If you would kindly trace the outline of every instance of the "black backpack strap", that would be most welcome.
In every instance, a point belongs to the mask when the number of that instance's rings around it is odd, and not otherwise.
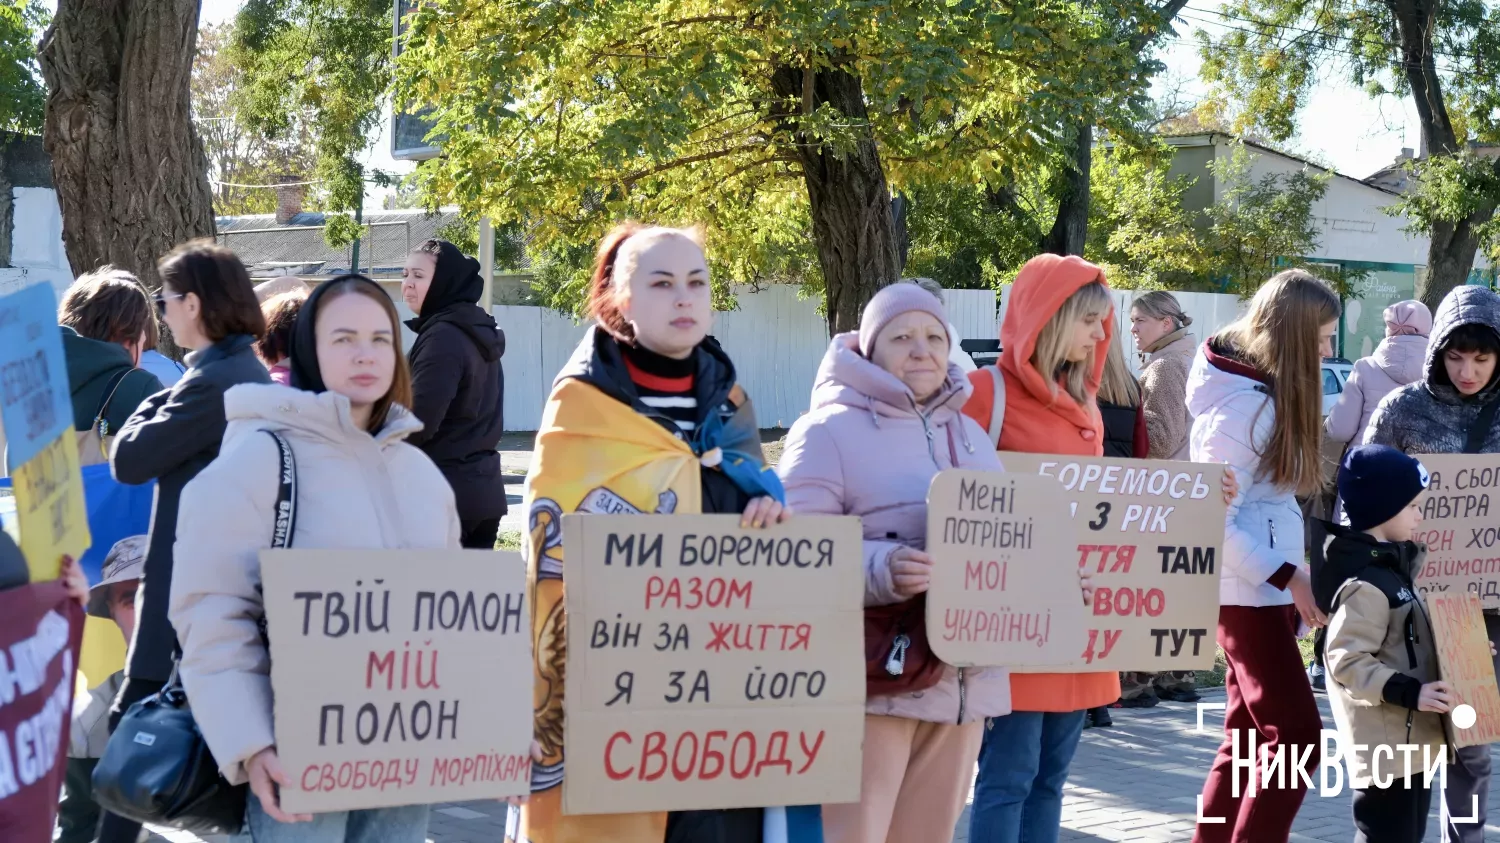
[[[269,430],[265,432],[275,440],[279,453],[279,481],[275,512],[275,523],[273,531],[271,547],[275,549],[285,549],[290,547],[295,530],[296,518],[296,468],[293,453],[289,445],[279,433]]]
[[[1481,453],[1489,433],[1493,428],[1497,414],[1500,409],[1500,396],[1497,396],[1481,407],[1479,414],[1468,430],[1464,449],[1464,453],[1474,454]]]

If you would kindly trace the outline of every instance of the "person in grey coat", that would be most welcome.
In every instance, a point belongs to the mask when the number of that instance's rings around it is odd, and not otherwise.
[[[114,442],[111,458],[112,473],[119,482],[134,485],[157,481],[136,629],[130,644],[125,680],[111,712],[111,729],[130,705],[159,691],[170,675],[178,639],[167,617],[181,489],[217,456],[226,425],[224,392],[241,383],[270,383],[269,372],[254,353],[253,343],[265,331],[265,322],[246,269],[233,252],[208,242],[192,242],[171,252],[158,265],[163,284],[155,304],[179,346],[194,350],[187,358],[189,369],[175,386],[151,397],[129,418]],[[135,840],[130,821],[109,815],[100,830],[100,843]]]
[[[1380,402],[1365,432],[1365,444],[1390,445],[1410,455],[1456,453],[1500,454],[1500,379],[1496,375],[1496,363],[1500,358],[1500,296],[1480,286],[1463,286],[1448,293],[1435,314],[1423,379],[1395,390]],[[1480,843],[1484,838],[1491,771],[1490,746],[1482,745],[1458,750],[1447,770],[1444,812],[1445,839],[1451,843]],[[1492,641],[1500,636],[1500,616],[1487,609],[1485,617],[1487,635]],[[1478,823],[1455,824],[1450,818],[1474,816],[1477,798]]]

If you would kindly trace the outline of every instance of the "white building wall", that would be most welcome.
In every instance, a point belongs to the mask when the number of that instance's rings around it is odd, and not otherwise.
[[[11,267],[0,269],[0,296],[40,281],[51,282],[59,298],[74,279],[63,247],[61,211],[54,192],[51,188],[22,187],[13,189],[14,200]]]

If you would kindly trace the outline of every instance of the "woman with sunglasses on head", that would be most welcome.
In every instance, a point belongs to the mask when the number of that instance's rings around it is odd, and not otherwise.
[[[170,677],[177,638],[168,616],[179,503],[184,486],[217,456],[226,426],[224,394],[231,387],[245,383],[270,383],[267,370],[254,353],[254,342],[265,332],[265,321],[246,270],[234,252],[201,240],[174,249],[158,265],[162,286],[155,303],[178,346],[193,350],[188,356],[189,369],[173,388],[156,394],[140,406],[121,429],[113,445],[111,465],[116,480],[134,485],[157,481],[136,629],[130,648],[125,681],[110,718],[115,722],[132,703],[158,692]],[[101,842],[135,840],[134,833],[109,838],[101,831]]]

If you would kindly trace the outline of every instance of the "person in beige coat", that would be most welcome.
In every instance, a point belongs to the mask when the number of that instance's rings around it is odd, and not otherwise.
[[[1419,461],[1387,446],[1360,446],[1349,451],[1340,469],[1338,487],[1346,505],[1350,528],[1327,522],[1330,537],[1319,583],[1326,587],[1342,577],[1333,598],[1327,645],[1328,692],[1352,786],[1355,842],[1421,843],[1432,799],[1423,776],[1442,756],[1446,742],[1441,714],[1459,701],[1448,684],[1439,680],[1438,660],[1430,624],[1413,581],[1425,557],[1426,547],[1411,540],[1423,517],[1416,501],[1428,484],[1428,474]],[[1408,756],[1401,747],[1415,746]]]
[[[278,758],[272,712],[271,657],[261,636],[260,551],[271,547],[280,485],[277,433],[287,442],[295,463],[295,524],[289,545],[294,548],[446,549],[459,547],[459,523],[452,491],[430,458],[403,440],[422,425],[403,405],[410,397],[410,377],[401,353],[398,317],[389,297],[373,282],[361,276],[343,276],[324,283],[306,302],[294,327],[291,353],[293,386],[244,384],[225,393],[228,425],[220,455],[185,488],[178,523],[169,615],[182,647],[180,673],[199,726],[225,777],[234,783],[250,782],[247,833],[258,843],[424,843],[428,807],[412,806],[297,816],[282,812],[275,788],[297,786]]]
[[[1186,404],[1186,389],[1189,373],[1198,344],[1195,336],[1187,331],[1193,320],[1186,315],[1177,299],[1170,292],[1154,291],[1136,298],[1131,305],[1131,332],[1141,353],[1148,356],[1140,377],[1149,443],[1148,459],[1187,460],[1192,420]]]

